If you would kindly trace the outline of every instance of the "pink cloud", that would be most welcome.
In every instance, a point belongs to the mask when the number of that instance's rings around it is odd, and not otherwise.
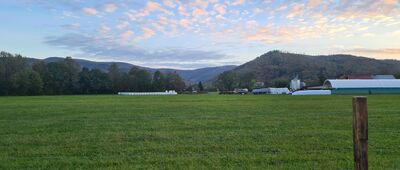
[[[214,4],[214,9],[218,14],[223,15],[226,13],[226,6],[225,5],[217,4],[215,6]]]
[[[292,10],[288,13],[287,18],[291,18],[296,17],[303,15],[304,11],[304,4],[302,4],[296,3],[292,5]]]
[[[94,15],[98,14],[98,11],[94,8],[84,8],[83,7],[82,12],[88,15]]]
[[[98,31],[100,33],[98,34],[104,35],[110,32],[111,30],[111,28],[103,25],[103,26],[100,27]]]
[[[129,30],[130,31],[126,31],[120,34],[120,39],[125,40],[133,36],[134,34],[134,32]]]
[[[115,27],[120,30],[123,29],[127,28],[129,26],[129,22],[125,21],[121,22]]]
[[[144,27],[140,28],[142,29],[142,33],[144,33],[138,38],[143,39],[148,39],[154,36],[155,34],[155,33],[152,29]]]
[[[241,5],[245,3],[245,0],[235,0],[230,4],[236,6],[237,5]]]
[[[209,4],[207,1],[208,0],[195,0],[195,3],[194,1],[193,6],[199,7],[205,9],[203,8],[207,8]]]
[[[176,4],[171,0],[164,0],[162,1],[164,5],[171,8],[175,8],[176,6]]]
[[[185,16],[189,16],[188,12],[187,14],[186,8],[182,5],[180,5],[178,9],[180,15]]]
[[[110,13],[115,12],[118,8],[119,7],[115,4],[111,3],[107,4],[106,3],[103,7],[105,12],[109,12]]]
[[[206,11],[202,9],[196,8],[198,9],[193,10],[192,14],[194,18],[195,17],[203,17],[208,15],[207,11]]]
[[[310,8],[313,8],[321,4],[322,2],[322,0],[309,0],[307,5],[309,9]]]
[[[186,28],[188,28],[190,26],[191,22],[190,20],[186,19],[181,19],[179,22],[180,25]]]

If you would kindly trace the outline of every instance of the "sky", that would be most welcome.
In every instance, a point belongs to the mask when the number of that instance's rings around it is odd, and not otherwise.
[[[289,52],[313,55],[350,54],[381,59],[400,59],[400,0],[207,0],[94,0],[0,0],[0,19],[2,23],[0,27],[0,50],[36,58],[45,58],[54,56],[79,58],[97,61],[120,61],[148,67],[163,68],[191,69],[224,65],[240,65],[271,50],[279,50]]]

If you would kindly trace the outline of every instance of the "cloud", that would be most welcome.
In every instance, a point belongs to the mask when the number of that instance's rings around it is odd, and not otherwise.
[[[204,9],[208,7],[209,3],[208,4],[207,0],[195,0],[193,4],[192,5],[196,7],[198,7]]]
[[[84,13],[87,15],[97,15],[99,12],[94,8],[83,8],[82,11]]]
[[[106,3],[103,7],[105,12],[111,13],[117,10],[118,8],[119,7],[115,4],[111,3],[107,4]]]
[[[237,6],[235,5],[241,5],[245,3],[245,0],[233,0],[235,1],[231,2],[231,5]]]
[[[322,2],[322,0],[309,0],[307,6],[309,8],[313,8],[321,4]]]
[[[176,4],[171,0],[163,0],[163,4],[168,7],[173,8],[177,7],[176,6]]]
[[[179,22],[180,25],[186,28],[187,28],[191,25],[191,21],[187,19],[181,19]]]
[[[145,27],[140,28],[142,29],[142,33],[144,33],[138,38],[141,39],[148,39],[155,35],[155,33],[152,29]]]
[[[169,66],[184,68],[192,68],[210,66],[210,61],[217,63],[224,63],[225,59],[228,63],[230,57],[215,51],[205,51],[190,49],[172,49],[156,50],[152,51],[143,49],[132,45],[123,45],[110,39],[106,38],[93,37],[80,34],[67,34],[57,37],[47,37],[45,43],[54,46],[69,49],[75,49],[83,52],[78,57],[85,57],[94,58],[99,60],[116,61],[123,61],[146,66],[171,67]],[[196,66],[196,64],[204,63]]]
[[[107,26],[104,26],[104,25],[100,27],[98,31],[101,35],[104,35],[110,32],[111,30],[111,28]]]
[[[130,38],[134,35],[134,32],[129,30],[127,31],[126,31],[122,33],[121,32],[120,39],[123,41]]]
[[[198,9],[193,10],[192,15],[194,17],[203,17],[208,15],[208,12],[202,9],[196,8]]]
[[[371,37],[375,35],[376,34],[370,33],[365,33],[360,36],[365,37]]]
[[[215,6],[214,4],[214,9],[218,14],[223,15],[226,13],[226,6],[225,5],[217,4]]]
[[[70,24],[65,24],[60,27],[62,27],[66,29],[79,29],[81,27],[80,23],[74,23]]]
[[[127,28],[129,26],[129,22],[125,21],[120,22],[117,26],[116,24],[116,27],[117,29],[121,30]]]
[[[292,10],[288,13],[287,18],[291,18],[296,17],[303,15],[304,11],[304,4],[302,4],[296,3],[292,5]]]
[[[190,15],[186,10],[186,8],[182,5],[180,5],[178,9],[180,15],[185,16],[189,16]]]
[[[370,56],[377,58],[385,58],[400,59],[400,48],[383,48],[379,49],[363,48],[354,48],[352,49],[342,50],[347,53],[351,53],[363,55]]]
[[[129,11],[125,13],[128,17],[129,18],[133,21],[141,20],[145,17],[149,16],[150,15],[154,12],[155,12],[159,11],[164,13],[165,14],[172,15],[172,12],[169,11],[162,7],[163,6],[159,3],[151,1],[148,1],[143,9],[137,10],[129,10]]]

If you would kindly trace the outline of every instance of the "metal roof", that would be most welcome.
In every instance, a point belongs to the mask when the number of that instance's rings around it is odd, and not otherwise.
[[[373,75],[373,77],[372,75],[373,79],[397,79],[392,75]]]
[[[335,80],[329,79],[331,80],[326,80],[324,83],[324,87],[326,88],[330,88],[334,89],[339,88],[400,88],[400,79],[382,79],[362,80]]]

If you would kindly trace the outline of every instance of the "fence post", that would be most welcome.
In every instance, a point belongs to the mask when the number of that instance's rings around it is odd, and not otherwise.
[[[358,97],[353,97],[353,136],[354,158],[354,169],[357,170],[367,170],[368,168],[368,115],[367,102],[367,98],[363,96],[356,96]]]

